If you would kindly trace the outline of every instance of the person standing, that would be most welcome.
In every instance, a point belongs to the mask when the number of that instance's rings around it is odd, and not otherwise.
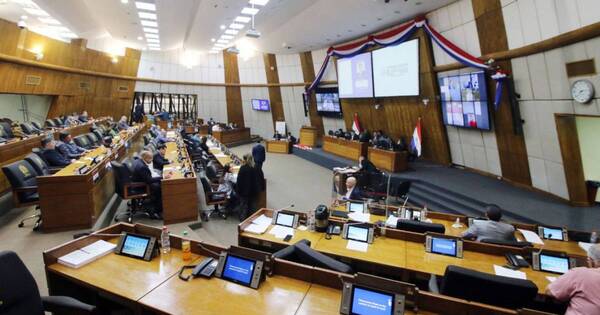
[[[252,156],[257,169],[261,171],[262,173],[262,166],[266,159],[266,154],[265,147],[259,142],[261,141],[257,141],[257,143],[252,149]]]
[[[262,185],[259,181],[259,177],[252,154],[245,154],[243,157],[243,162],[237,176],[236,189],[240,198],[240,210],[239,214],[241,222],[249,216],[256,211],[256,201]]]

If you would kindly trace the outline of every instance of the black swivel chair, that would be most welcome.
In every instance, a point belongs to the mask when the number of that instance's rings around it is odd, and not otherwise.
[[[538,288],[532,281],[505,277],[477,271],[456,266],[451,265],[447,267],[440,286],[438,290],[434,276],[430,282],[430,290],[437,293],[476,302],[512,309],[516,309],[526,307],[532,303],[536,297],[538,292]]]
[[[64,123],[65,123],[62,119],[57,117],[53,119],[54,122],[57,127],[64,127]]]
[[[139,182],[134,182],[132,179],[132,172],[127,160],[126,160],[121,163],[115,161],[111,161],[111,165],[115,175],[115,189],[118,196],[123,200],[127,200],[127,210],[116,215],[114,219],[117,223],[121,217],[126,216],[128,224],[132,222],[134,217],[139,216],[151,217],[148,212],[143,210],[144,205],[144,201],[150,197],[150,189],[147,183]]]
[[[34,168],[26,160],[20,160],[2,167],[3,172],[11,184],[14,203],[16,207],[20,207],[36,205],[36,210],[39,210],[39,196],[36,178],[38,174]],[[23,227],[26,220],[36,219],[36,222],[32,230],[38,230],[41,224],[41,216],[40,212],[22,219],[18,225],[18,227]]]
[[[3,128],[0,128],[0,143],[7,142],[7,141],[9,138],[7,134]]]
[[[17,254],[11,251],[2,251],[0,254],[0,302],[0,313],[7,315],[19,315],[23,314],[34,315],[42,315],[46,312],[65,314],[96,314],[97,310],[95,306],[83,303],[73,298],[65,296],[40,296],[39,290],[34,278]]]
[[[57,172],[61,168],[53,168],[51,169],[45,161],[38,155],[34,153],[30,153],[23,159],[26,161],[32,166],[38,175],[39,176],[48,176],[52,174]]]
[[[38,123],[34,121],[32,121],[30,122],[32,126],[41,131],[42,129],[43,131],[43,127]]]
[[[81,147],[85,149],[89,149],[93,146],[92,145],[89,139],[86,135],[80,135],[78,136],[73,138],[73,140],[77,146]]]
[[[98,143],[101,142],[104,137],[102,130],[98,128],[94,129],[93,128],[92,132],[97,138],[98,139]]]
[[[11,124],[3,121],[4,122],[0,122],[0,128],[2,128],[3,129],[5,133],[8,138],[14,138],[14,133],[13,135]]]
[[[213,213],[217,212],[221,217],[225,219],[228,215],[224,212],[220,211],[219,206],[224,206],[228,202],[227,198],[227,194],[224,192],[220,192],[216,191],[218,185],[211,185],[208,180],[204,177],[200,176],[202,187],[205,194],[205,199],[207,206],[214,206],[214,209],[207,211],[206,215],[203,219],[208,221]]]
[[[404,203],[404,202],[408,196],[412,183],[411,181],[407,180],[400,183],[395,187],[394,188],[391,193],[396,199],[396,201]]]
[[[399,219],[397,222],[396,228],[400,230],[411,231],[411,232],[422,233],[433,232],[443,234],[445,233],[445,228],[443,224],[425,222],[405,219]]]
[[[49,128],[56,128],[58,127],[54,121],[55,120],[49,119],[48,118],[45,122],[46,127]]]
[[[338,261],[311,248],[310,245],[310,241],[303,239],[294,244],[287,247],[273,254],[273,257],[291,261],[307,265],[314,266],[348,274],[352,274],[353,272],[352,268],[346,264]]]
[[[102,138],[98,138],[96,134],[91,132],[84,135],[89,139],[89,141],[91,146],[94,147],[98,147],[100,144]]]
[[[21,123],[20,125],[21,129],[26,135],[31,135],[39,133],[37,132],[39,131],[35,128],[29,123]]]

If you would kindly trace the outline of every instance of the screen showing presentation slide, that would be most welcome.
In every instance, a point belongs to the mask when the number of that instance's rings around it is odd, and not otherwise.
[[[372,51],[373,59],[374,97],[406,96],[412,96],[419,95],[419,41],[416,39],[394,46],[390,46]]]
[[[444,123],[448,125],[467,128],[477,129],[490,130],[490,121],[485,76],[484,72],[475,72],[454,76],[450,76],[439,78],[441,101]]]
[[[247,285],[249,285],[251,281],[252,276],[255,263],[254,261],[230,255],[228,255],[225,264],[223,272],[223,278],[224,278]]]
[[[328,112],[337,113],[341,112],[339,97],[337,92],[322,92],[316,91],[317,112]]]
[[[552,256],[542,254],[538,257],[540,257],[540,270],[557,273],[566,273],[569,269],[569,262],[568,258],[564,257],[560,257]]]
[[[353,291],[351,309],[351,314],[370,315],[391,315],[393,310],[394,301],[394,297],[393,295],[371,290],[369,290],[354,286]]]
[[[269,111],[270,109],[270,107],[269,100],[263,99],[252,99],[252,107],[254,110],[263,111]]]
[[[338,80],[339,98],[369,98],[373,97],[373,85],[371,52],[368,52],[352,57],[337,59]]]
[[[125,240],[123,244],[122,253],[136,257],[143,258],[147,247],[149,242],[149,238],[135,237],[137,236],[128,235]]]
[[[291,227],[293,227],[294,218],[295,216],[291,214],[282,213],[278,213],[277,217],[276,224]]]
[[[358,241],[367,242],[368,241],[368,237],[369,229],[365,227],[353,226],[348,226],[347,237],[349,239]]]
[[[456,256],[456,241],[452,239],[438,238],[432,238],[431,251],[435,253],[452,256]]]

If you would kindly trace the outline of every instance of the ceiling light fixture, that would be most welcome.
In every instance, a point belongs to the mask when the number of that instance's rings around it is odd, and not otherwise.
[[[239,31],[237,30],[227,29],[225,32],[225,34],[234,35],[238,34]]]
[[[230,41],[228,40],[220,39],[216,41],[218,42],[216,43],[221,43],[226,44]]]
[[[235,37],[231,35],[221,35],[221,37],[219,38],[224,39],[229,39],[227,40],[232,39]]]
[[[246,23],[250,22],[251,18],[246,16],[237,16],[234,20],[234,22],[241,23]]]
[[[20,18],[23,20],[27,20],[28,18],[28,16],[26,15],[22,15]]]
[[[154,34],[158,33],[158,29],[154,28],[148,28],[144,27],[143,30],[146,33],[156,33]]]
[[[121,0],[121,3],[124,4],[128,4],[128,0]]]
[[[43,16],[45,17],[49,16],[49,14],[43,10],[34,8],[24,8],[23,10],[31,15],[39,16]]]
[[[242,14],[251,15],[256,15],[259,11],[260,10],[256,8],[252,8],[247,7],[243,8],[241,12]]]
[[[231,24],[230,24],[229,28],[234,29],[243,29],[245,26],[243,24],[233,23]]]
[[[224,25],[220,25],[220,29],[223,30],[227,27]]]
[[[211,38],[211,42],[215,42],[217,40],[215,38]]]
[[[49,17],[38,17],[38,20],[45,24],[54,25],[60,25],[61,23],[57,20],[53,18]]]
[[[158,39],[154,39],[151,38],[146,40],[148,43],[154,43],[159,44],[160,42],[160,40]]]
[[[68,33],[62,33],[61,35],[62,37],[71,39],[79,37],[77,35],[71,32],[66,32]]]
[[[138,36],[137,39],[138,40],[143,40],[143,37],[142,36]]]
[[[145,34],[146,39],[147,38],[151,38],[158,39],[159,37],[159,35],[157,34]]]
[[[270,1],[268,0],[250,0],[249,3],[255,5],[259,5],[263,6],[267,4]]]
[[[141,19],[141,23],[143,26],[154,27],[158,27],[158,23],[154,21],[142,20]]]
[[[142,12],[138,12],[140,19],[155,20],[157,19],[157,15],[154,13]]]
[[[140,10],[155,11],[156,11],[156,5],[152,3],[142,2],[136,2],[136,8]]]
[[[160,47],[148,47],[148,51],[149,50],[157,51],[160,50]]]

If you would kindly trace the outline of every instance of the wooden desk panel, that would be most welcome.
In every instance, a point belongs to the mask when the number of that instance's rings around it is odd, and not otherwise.
[[[299,144],[311,147],[315,147],[317,145],[318,139],[318,132],[316,128],[312,127],[303,126],[300,130],[300,139]]]
[[[373,243],[368,245],[368,252],[363,252],[352,250],[346,248],[348,240],[344,239],[338,235],[332,235],[330,240],[322,238],[313,246],[315,250],[332,255],[340,257],[346,257],[357,260],[378,264],[391,266],[397,268],[404,268],[406,265],[406,241],[383,237],[376,237]],[[316,233],[323,235],[322,233]]]
[[[163,171],[163,176],[168,172],[172,173],[173,177],[169,179],[162,179],[161,186],[163,209],[163,219],[165,225],[190,221],[196,221],[198,217],[197,179],[193,170],[192,164],[190,160],[186,149],[182,148],[182,162],[178,162],[178,156],[179,150],[175,142],[168,142],[165,157],[173,163],[164,166]],[[185,179],[183,169],[185,166],[193,172],[189,177]]]
[[[213,137],[225,145],[237,142],[243,141],[247,141],[251,139],[250,128],[238,128],[233,130],[213,131],[212,133]]]
[[[357,161],[361,155],[366,157],[367,153],[367,148],[368,144],[365,142],[361,142],[349,140],[328,136],[323,136],[323,149],[324,151],[338,156]]]
[[[210,279],[198,278],[185,282],[177,277],[173,277],[145,296],[140,301],[143,307],[163,313],[176,315],[199,314],[254,314],[258,315],[267,314],[279,315],[290,314],[295,314],[310,286],[311,283],[276,275],[265,279],[257,290],[214,277]]]
[[[291,146],[289,141],[285,140],[269,140],[267,141],[266,142],[266,148],[267,152],[273,153],[277,153],[290,154],[291,152]]]
[[[378,168],[391,172],[399,172],[404,171],[408,169],[408,154],[405,150],[401,152],[385,150],[369,147],[368,150],[368,159]]]

